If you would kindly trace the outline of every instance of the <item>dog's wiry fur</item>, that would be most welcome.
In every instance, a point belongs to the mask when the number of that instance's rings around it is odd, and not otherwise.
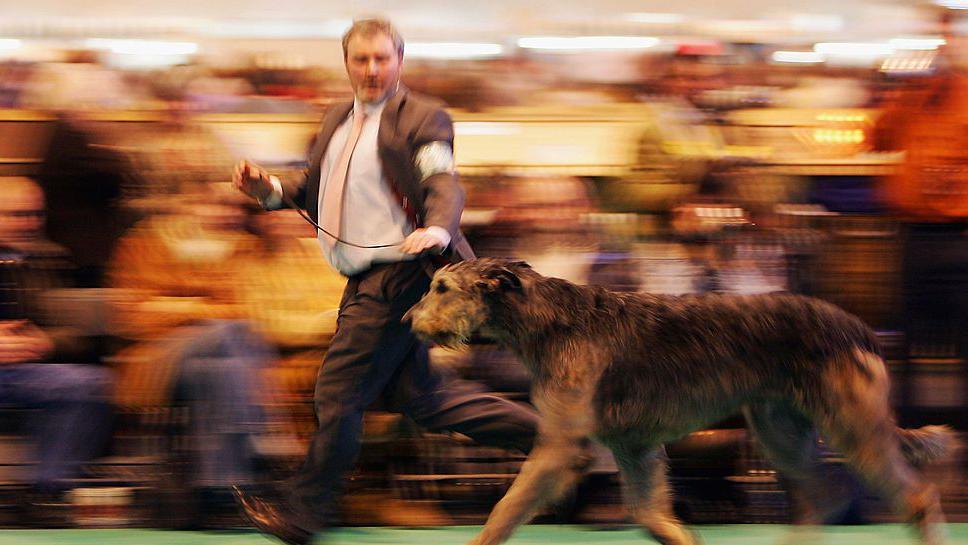
[[[843,453],[855,471],[917,527],[925,545],[943,543],[942,516],[936,489],[924,481],[916,466],[942,455],[949,441],[950,430],[941,426],[902,431],[895,426],[888,402],[888,377],[873,334],[859,319],[823,301],[793,295],[731,296],[709,295],[681,297],[618,293],[541,276],[521,262],[483,259],[452,264],[438,271],[428,294],[407,314],[417,334],[446,346],[457,346],[477,334],[493,339],[518,353],[533,377],[532,399],[543,416],[537,444],[506,496],[496,506],[474,544],[495,545],[507,539],[515,527],[529,520],[538,509],[570,490],[585,464],[588,441],[595,438],[612,450],[622,472],[626,498],[633,517],[662,544],[690,545],[696,542],[673,515],[662,445],[742,410],[772,464],[803,491],[806,507],[801,522],[817,523],[832,502],[826,498],[818,458],[816,433]]]

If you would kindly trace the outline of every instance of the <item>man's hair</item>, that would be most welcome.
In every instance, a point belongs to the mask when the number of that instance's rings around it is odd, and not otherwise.
[[[398,55],[402,57],[404,52],[404,42],[401,36],[394,26],[386,19],[372,18],[355,20],[353,24],[342,37],[342,47],[345,60],[347,57],[347,45],[351,38],[356,35],[367,37],[379,34],[383,34],[389,37],[393,43],[397,51]]]

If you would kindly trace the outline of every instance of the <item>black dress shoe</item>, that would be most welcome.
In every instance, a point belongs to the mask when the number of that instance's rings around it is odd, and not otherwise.
[[[284,502],[270,499],[268,495],[247,491],[237,486],[233,486],[233,493],[241,509],[251,523],[262,532],[270,535],[289,545],[307,545],[312,541],[314,532],[306,529],[296,523],[294,514],[286,508]]]

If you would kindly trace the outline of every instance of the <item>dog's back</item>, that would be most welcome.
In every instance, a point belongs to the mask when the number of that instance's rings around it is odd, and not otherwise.
[[[694,364],[707,368],[711,364],[739,364],[756,368],[758,372],[773,372],[785,362],[812,362],[856,349],[879,355],[876,337],[869,327],[856,317],[833,305],[817,299],[795,295],[777,293],[746,296],[736,296],[715,294],[676,296],[634,295],[635,304],[627,305],[629,317],[640,328],[636,335],[650,354],[676,360],[686,367]]]
[[[820,375],[832,365],[851,365],[869,374],[874,371],[861,365],[857,358],[846,357],[858,351],[874,355],[879,364],[876,336],[861,320],[826,302],[807,297],[785,294],[770,294],[749,296],[711,295],[666,296],[616,293],[598,288],[586,288],[599,310],[582,335],[597,345],[607,363],[598,380],[598,409],[604,433],[635,427],[642,431],[643,418],[652,420],[651,431],[667,439],[735,413],[744,403],[765,395],[809,395],[813,389],[821,388]]]

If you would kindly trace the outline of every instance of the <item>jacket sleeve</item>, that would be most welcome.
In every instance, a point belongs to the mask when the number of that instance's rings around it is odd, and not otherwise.
[[[306,187],[309,175],[309,168],[304,168],[293,174],[286,176],[279,176],[278,178],[284,195],[293,203],[303,209],[306,196]],[[287,199],[283,199],[279,208],[292,208]]]
[[[457,237],[465,196],[453,164],[453,124],[449,114],[440,107],[431,110],[418,126],[413,143],[413,155],[411,159],[423,198],[424,218],[424,226],[436,225],[445,228],[453,237]]]
[[[307,186],[312,173],[318,173],[325,149],[321,148],[320,134],[334,112],[328,110],[316,131],[314,138],[307,149],[306,164],[304,168],[286,175],[277,177],[279,181],[284,195],[300,208],[306,209]],[[291,208],[290,204],[284,199],[278,206],[272,208]]]

